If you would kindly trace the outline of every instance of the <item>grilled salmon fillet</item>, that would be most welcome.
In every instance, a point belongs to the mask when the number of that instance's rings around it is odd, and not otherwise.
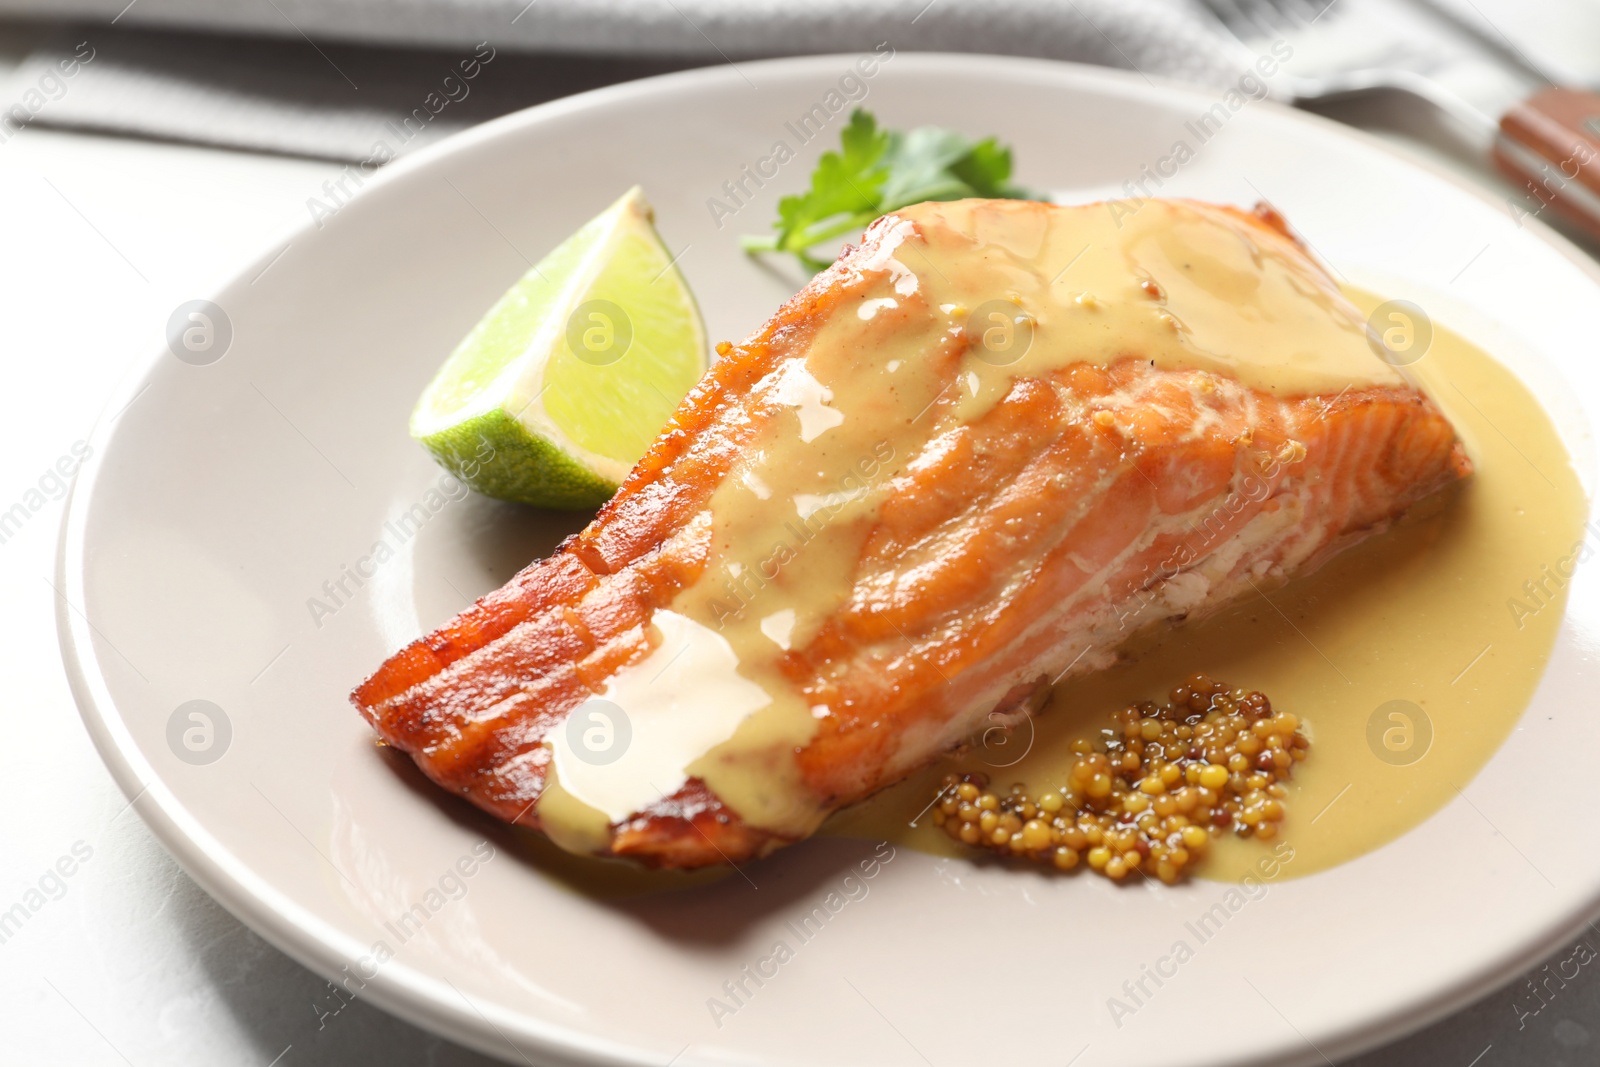
[[[566,848],[675,868],[743,861],[808,835],[827,814],[892,783],[979,730],[996,710],[1024,715],[1048,681],[1105,666],[1136,629],[1205,612],[1312,567],[1471,471],[1448,419],[1413,383],[1375,354],[1362,319],[1274,213],[1155,200],[1068,207],[1021,201],[932,202],[889,214],[745,341],[722,353],[617,493],[586,529],[439,629],[393,655],[351,698],[371,726],[437,783],[505,820],[544,830]]]

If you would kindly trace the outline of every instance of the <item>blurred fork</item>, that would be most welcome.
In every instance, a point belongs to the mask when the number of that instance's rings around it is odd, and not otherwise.
[[[1478,29],[1428,6],[1391,0],[1202,0],[1225,30],[1250,54],[1266,54],[1274,44],[1292,50],[1283,72],[1295,101],[1326,101],[1384,91],[1404,93],[1422,99],[1452,117],[1494,162],[1538,201],[1527,215],[1552,206],[1594,238],[1600,239],[1600,94],[1556,84],[1557,78],[1510,43],[1483,36]]]

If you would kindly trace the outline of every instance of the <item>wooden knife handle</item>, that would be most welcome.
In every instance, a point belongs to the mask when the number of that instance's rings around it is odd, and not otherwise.
[[[1594,238],[1600,241],[1600,94],[1572,88],[1552,87],[1538,92],[1509,111],[1500,122],[1492,157],[1501,170],[1524,187],[1524,202],[1520,209],[1514,201],[1511,207],[1519,222],[1527,216],[1536,216],[1549,209],[1559,213]]]

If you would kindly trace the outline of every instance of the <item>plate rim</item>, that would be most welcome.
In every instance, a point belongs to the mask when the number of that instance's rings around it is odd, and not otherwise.
[[[57,637],[71,693],[98,755],[129,802],[113,818],[133,807],[172,859],[229,913],[270,944],[322,978],[339,974],[344,961],[356,958],[367,948],[302,908],[194,823],[134,743],[100,669],[93,624],[81,608],[87,562],[86,518],[116,419],[145,387],[168,353],[160,347],[125,371],[87,436],[92,452],[80,469],[67,496],[57,539],[55,615]],[[637,1047],[564,1027],[536,1016],[444,995],[449,983],[398,959],[367,982],[360,995],[389,1014],[507,1063],[524,1051],[502,1031],[502,1025],[552,1063],[577,1067],[644,1066],[655,1062]],[[1287,1040],[1280,1051],[1237,1063],[1309,1064],[1333,1056],[1349,1057],[1417,1032],[1492,990],[1547,956],[1600,915],[1599,881],[1590,888],[1588,904],[1544,923],[1543,935],[1512,945],[1471,972],[1435,986],[1374,1016],[1345,1023],[1322,1047]],[[702,66],[603,86],[509,113],[461,131],[385,165],[362,185],[358,197],[402,181],[444,159],[577,112],[620,104],[665,89],[731,79],[747,69],[802,73],[809,67],[832,73],[859,53],[831,53]],[[903,51],[896,71],[919,67],[923,73],[961,67],[982,78],[1001,64],[1063,79],[1094,96],[1114,87],[1124,99],[1215,101],[1208,87],[1078,62],[991,54]],[[1256,102],[1281,118],[1379,152],[1499,210],[1494,194],[1428,159],[1416,158],[1373,134],[1267,98]],[[1561,254],[1600,291],[1600,263],[1536,216],[1522,226]],[[315,226],[306,220],[206,295],[215,298],[254,277]]]

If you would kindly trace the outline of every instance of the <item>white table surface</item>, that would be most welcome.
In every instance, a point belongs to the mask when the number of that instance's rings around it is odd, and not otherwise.
[[[488,1064],[487,1060],[359,1002],[326,1019],[316,1009],[326,984],[263,942],[204,894],[162,850],[105,772],[80,721],[61,666],[55,635],[53,568],[62,501],[50,500],[0,547],[0,604],[4,604],[0,672],[12,697],[4,718],[9,753],[0,783],[0,912],[17,902],[72,848],[93,850],[63,888],[0,946],[0,1065],[306,1064]],[[136,369],[160,345],[164,322],[178,304],[207,294],[307,221],[305,201],[341,168],[331,164],[31,129],[0,145],[0,344],[7,379],[0,393],[0,512],[19,501],[75,442],[86,437],[117,380]],[[1505,987],[1448,1020],[1396,1045],[1350,1062],[1361,1067],[1563,1067],[1600,1062],[1600,959],[1589,957],[1575,979],[1547,981],[1543,1007],[1535,1014],[1526,976],[1507,974]],[[1465,169],[1427,145],[1402,112],[1364,105],[1340,115],[1456,170]],[[28,32],[0,24],[0,75],[27,43]],[[1502,193],[1510,191],[1489,174],[1472,172]],[[1586,944],[1600,951],[1600,930],[1591,930]],[[1551,959],[1573,959],[1575,944]]]

